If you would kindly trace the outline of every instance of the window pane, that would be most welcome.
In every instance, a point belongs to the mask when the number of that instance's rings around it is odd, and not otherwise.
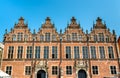
[[[57,46],[52,46],[52,58],[57,58]]]
[[[8,59],[12,59],[13,58],[14,46],[9,46],[8,53]]]
[[[96,50],[95,46],[91,46],[91,58],[96,58]]]
[[[29,59],[33,58],[32,57],[32,46],[27,46],[27,56],[25,56]]]
[[[18,46],[18,51],[17,58],[20,59],[22,58],[23,48],[23,46]]]
[[[40,58],[40,46],[36,46],[35,49],[35,58]]]
[[[50,33],[45,33],[45,41],[50,41]]]
[[[71,75],[72,73],[72,66],[66,66],[66,73],[67,75]]]
[[[105,54],[104,47],[102,46],[99,47],[100,51],[100,58],[103,59],[105,58]]]
[[[71,58],[71,47],[70,46],[66,46],[66,58],[69,59]]]
[[[88,47],[87,46],[83,46],[82,48],[83,58],[86,58],[84,59],[88,58]]]
[[[73,41],[77,41],[77,33],[72,33],[72,39]]]
[[[113,47],[111,46],[109,46],[108,49],[109,58],[112,59],[114,58]]]
[[[49,46],[44,46],[44,57],[45,59],[49,58]]]
[[[75,46],[74,49],[74,57],[75,59],[79,58],[80,54],[79,56],[79,46]]]

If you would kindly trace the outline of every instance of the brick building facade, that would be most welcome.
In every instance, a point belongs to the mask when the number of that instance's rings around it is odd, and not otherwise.
[[[64,34],[61,29],[60,32],[56,32],[55,25],[51,23],[51,18],[47,17],[44,24],[43,23],[41,27],[37,33],[34,29],[33,33],[29,30],[28,26],[29,25],[24,23],[24,21],[23,17],[21,17],[18,23],[14,25],[14,27],[10,32],[6,32],[4,36],[4,50],[2,66],[2,70],[9,74],[14,78],[98,78],[113,77],[120,71],[119,67],[118,54],[116,40],[116,35],[114,30],[113,30],[112,34],[108,28],[107,28],[105,22],[103,25],[102,20],[102,19],[98,17],[89,34],[88,31],[84,32],[83,31],[80,25],[80,24],[77,23],[75,18],[73,17],[72,16],[70,24],[68,24],[66,30],[65,28]]]

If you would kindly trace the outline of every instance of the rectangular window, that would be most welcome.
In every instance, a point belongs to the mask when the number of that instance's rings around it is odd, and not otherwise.
[[[105,58],[105,54],[104,47],[102,46],[99,47],[100,53],[100,58],[103,59]]]
[[[52,57],[53,59],[57,59],[57,46],[52,46]]]
[[[49,58],[49,46],[44,46],[44,57],[45,59]]]
[[[72,33],[72,39],[73,41],[77,41],[77,33]]]
[[[52,75],[57,75],[58,73],[58,67],[56,66],[52,66]]]
[[[71,58],[71,47],[70,46],[66,46],[66,58],[69,59]]]
[[[91,58],[95,59],[96,57],[96,50],[95,46],[91,46]]]
[[[18,59],[22,59],[23,47],[24,46],[18,46],[18,52],[17,57]]]
[[[94,41],[97,41],[97,35],[94,35]]]
[[[70,41],[71,40],[70,35],[67,34],[66,37],[67,41]]]
[[[40,35],[40,41],[44,41],[44,36],[42,35]]]
[[[25,69],[25,75],[30,75],[31,73],[31,66],[26,66]]]
[[[50,33],[45,33],[45,41],[50,41]]]
[[[74,46],[74,58],[77,59],[78,59],[80,55],[79,54],[79,46]]]
[[[104,41],[104,34],[103,33],[99,33],[99,41],[102,42]]]
[[[82,48],[83,58],[86,59],[88,58],[88,47],[87,46],[83,46]]]
[[[40,58],[40,46],[36,46],[35,49],[35,58]]]
[[[111,46],[109,46],[108,49],[109,58],[112,59],[114,59],[113,47]]]
[[[11,75],[12,70],[12,66],[7,66],[6,69],[6,73],[10,75]]]
[[[25,56],[29,59],[33,58],[32,57],[32,46],[27,46],[27,56]]]
[[[110,66],[111,74],[117,74],[116,70],[116,66]]]
[[[23,33],[18,33],[17,39],[18,41],[22,41],[23,37]]]
[[[66,73],[67,75],[71,75],[72,73],[72,66],[66,66]]]
[[[8,59],[12,59],[13,58],[14,46],[9,46],[8,53]]]
[[[94,75],[98,74],[98,66],[92,66],[92,71]]]

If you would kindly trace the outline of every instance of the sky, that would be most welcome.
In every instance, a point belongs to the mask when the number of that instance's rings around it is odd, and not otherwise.
[[[59,33],[60,29],[62,29],[64,33],[64,29],[67,27],[67,23],[70,23],[70,20],[73,15],[76,18],[78,23],[80,22],[81,27],[83,28],[84,32],[87,30],[90,32],[91,27],[93,27],[93,21],[96,22],[97,17],[101,17],[104,23],[105,21],[107,26],[110,30],[110,31],[115,30],[116,32],[117,37],[120,36],[120,0],[0,0],[0,42],[2,42],[5,31],[5,29],[8,29],[9,32],[11,28],[13,28],[15,23],[18,23],[18,20],[21,16],[24,17],[25,21],[25,23],[28,23],[28,26],[31,30],[32,33],[35,28],[37,32],[38,30],[45,21],[46,17],[48,17],[49,16],[51,18],[51,22],[54,23],[56,28]]]

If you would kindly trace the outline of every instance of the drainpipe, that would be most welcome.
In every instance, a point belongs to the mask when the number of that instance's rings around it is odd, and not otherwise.
[[[62,30],[60,30],[60,57],[59,70],[59,77],[57,78],[61,78],[61,66],[60,68],[62,61]]]

